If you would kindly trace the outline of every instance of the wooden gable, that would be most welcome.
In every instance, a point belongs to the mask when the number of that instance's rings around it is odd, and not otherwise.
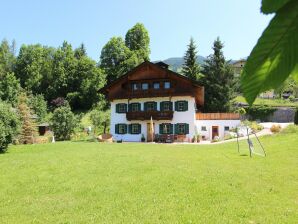
[[[195,97],[197,105],[203,106],[204,102],[204,88],[200,86],[195,82],[191,80],[186,77],[167,69],[166,67],[160,64],[156,64],[149,62],[144,62],[129,72],[119,78],[110,84],[106,86],[102,89],[100,91],[106,94],[107,98],[111,101],[115,99],[121,99],[144,98],[161,97],[184,96],[191,96]],[[132,84],[137,84],[141,85],[143,83],[148,83],[149,87],[147,90],[143,90],[133,91]],[[163,83],[170,82],[171,88],[167,89],[163,88]],[[160,83],[160,89],[153,89],[153,83]]]

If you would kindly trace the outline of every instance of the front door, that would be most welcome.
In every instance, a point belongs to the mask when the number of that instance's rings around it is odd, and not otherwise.
[[[215,136],[219,136],[218,130],[218,126],[212,126],[212,138],[213,140]]]
[[[147,142],[152,142],[154,139],[155,132],[154,129],[154,122],[153,124],[153,128],[151,124],[152,123],[147,123]]]

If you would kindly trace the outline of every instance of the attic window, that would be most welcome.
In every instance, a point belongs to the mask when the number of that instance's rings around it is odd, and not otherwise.
[[[166,81],[165,83],[164,81],[164,87],[165,89],[169,89],[171,87],[170,82]]]
[[[139,88],[139,84],[135,83],[132,84],[132,89],[134,90],[138,90]]]
[[[147,83],[142,83],[142,90],[148,90],[149,86],[149,84]]]
[[[160,87],[160,83],[159,82],[155,82],[153,85],[154,90],[155,89],[159,89]]]

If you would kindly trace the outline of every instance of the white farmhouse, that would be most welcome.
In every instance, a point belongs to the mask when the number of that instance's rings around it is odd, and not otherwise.
[[[142,140],[142,136],[144,141],[156,141],[169,142],[180,141],[190,142],[194,136],[199,135],[204,139],[210,140],[217,136],[222,139],[226,132],[240,124],[240,115],[231,113],[201,113],[204,105],[204,87],[200,86],[198,83],[168,69],[168,65],[162,62],[157,63],[145,62],[106,86],[99,91],[105,94],[111,105],[111,133],[116,140],[138,142]]]

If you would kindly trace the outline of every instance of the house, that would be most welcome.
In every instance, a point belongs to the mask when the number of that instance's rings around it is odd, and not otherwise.
[[[246,62],[246,60],[244,59],[239,59],[241,60],[234,61],[231,65],[233,69],[234,73],[240,75],[243,69]]]
[[[206,139],[212,139],[216,136],[223,138],[225,133],[230,129],[235,127],[240,124],[240,115],[231,113],[201,113],[204,103],[204,88],[194,81],[168,69],[168,65],[162,62],[154,63],[145,61],[141,64],[100,90],[100,92],[104,93],[111,104],[111,133],[116,140],[123,141],[140,141],[143,135],[148,142],[158,139],[165,141],[185,141],[189,142],[195,135],[199,134]]]

